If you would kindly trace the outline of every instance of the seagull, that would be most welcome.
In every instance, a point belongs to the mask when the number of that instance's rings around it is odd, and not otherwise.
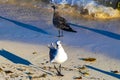
[[[58,30],[59,36],[57,37],[63,37],[63,29],[64,31],[73,32],[78,32],[74,30],[70,27],[65,18],[61,17],[57,11],[56,10],[56,6],[54,5],[52,6],[50,7],[52,7],[54,11],[53,18],[53,24]]]
[[[54,66],[55,70],[56,69],[58,77],[59,76],[63,76],[65,75],[61,74],[61,64],[65,62],[68,58],[67,54],[64,50],[62,46],[61,41],[57,41],[56,44],[56,45],[55,47],[53,43],[51,43],[51,45],[49,47],[50,51],[49,52],[50,62],[52,63],[56,63],[60,64],[59,67],[58,69],[54,64]]]

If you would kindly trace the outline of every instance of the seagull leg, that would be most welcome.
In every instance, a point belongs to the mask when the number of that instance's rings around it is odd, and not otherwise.
[[[63,37],[63,31],[59,29],[58,30],[58,35],[59,33],[58,37]]]
[[[60,63],[59,68],[60,74],[61,72],[61,65]]]
[[[54,64],[54,68],[56,69],[58,77],[59,76],[65,76],[61,74],[61,70],[60,72]]]
[[[65,75],[61,74],[61,63],[59,66],[59,74],[60,76],[64,76]]]
[[[59,33],[58,37],[61,37],[59,28],[58,31],[58,35]]]
[[[55,70],[56,68],[57,73],[59,73],[59,71],[55,65],[54,66]]]
[[[63,38],[63,30],[61,30],[61,35]]]

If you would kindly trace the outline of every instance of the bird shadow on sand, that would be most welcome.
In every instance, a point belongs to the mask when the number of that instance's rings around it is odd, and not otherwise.
[[[118,79],[120,79],[120,74],[116,74],[111,72],[105,71],[101,69],[88,65],[85,65],[87,68],[100,72],[108,75],[114,77]]]
[[[22,58],[6,50],[2,49],[1,51],[0,49],[0,55],[5,58],[9,60],[14,63],[19,64],[27,65],[31,65],[31,63],[29,61]]]
[[[49,35],[51,34],[49,33],[44,30],[40,28],[38,28],[35,26],[28,24],[17,21],[13,20],[0,16],[0,18],[6,20],[15,24],[24,28],[34,31],[44,34]]]
[[[95,32],[108,37],[111,38],[118,40],[120,40],[120,34],[118,34],[108,31],[96,29],[83,26],[71,23],[69,23],[70,25],[81,28]]]

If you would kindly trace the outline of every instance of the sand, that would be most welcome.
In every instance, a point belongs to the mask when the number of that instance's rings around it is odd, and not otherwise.
[[[59,39],[57,36],[57,30],[53,27],[52,22],[52,10],[50,9],[38,9],[30,7],[20,6],[8,4],[0,4],[0,80],[119,80],[120,78],[120,56],[119,52],[120,42],[119,43],[120,37],[120,32],[119,28],[120,26],[119,19],[107,20],[104,21],[100,20],[95,20],[69,17],[68,15],[64,15],[62,16],[66,17],[69,22],[73,24],[74,22],[74,26],[71,27],[78,31],[75,33],[64,32],[64,37]],[[54,68],[54,64],[49,63],[49,50],[47,46],[49,44],[56,41],[60,39],[65,50],[68,55],[68,60],[64,63],[62,65],[62,71],[63,77],[57,76],[56,72]],[[92,58],[97,59],[94,61],[85,61],[83,60],[87,58]]]

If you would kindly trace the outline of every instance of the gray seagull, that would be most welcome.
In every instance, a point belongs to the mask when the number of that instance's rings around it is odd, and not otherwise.
[[[59,33],[58,37],[63,37],[63,30],[66,31],[71,32],[75,32],[76,33],[78,31],[73,30],[67,22],[65,18],[61,17],[57,11],[56,10],[56,6],[54,5],[52,6],[50,7],[52,7],[54,11],[53,16],[53,25],[58,29],[58,33]]]

